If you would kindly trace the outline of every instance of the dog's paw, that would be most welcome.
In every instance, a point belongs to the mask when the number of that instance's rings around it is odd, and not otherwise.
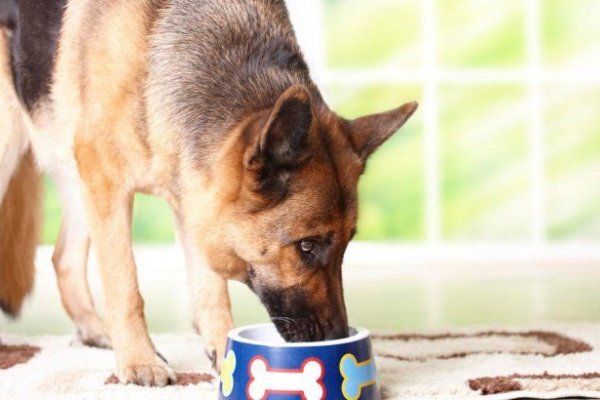
[[[227,340],[227,333],[233,328],[233,324],[230,319],[214,319],[215,322],[211,324],[203,324],[205,328],[201,330],[201,334],[203,341],[205,354],[211,362],[213,368],[218,372],[220,372],[226,348]]]
[[[221,371],[222,364],[224,359],[226,347],[226,330],[224,333],[220,334],[210,335],[205,333],[203,336],[204,347],[206,356],[211,362],[212,368],[219,372]]]
[[[108,349],[112,348],[111,342],[105,326],[101,319],[97,315],[92,315],[81,319],[76,323],[77,331],[77,339],[82,343],[87,346]]]
[[[173,370],[169,367],[161,360],[157,360],[157,362],[147,365],[131,365],[124,367],[118,375],[119,381],[124,384],[132,383],[133,384],[143,386],[153,386],[162,387],[171,384],[176,383],[177,378]]]
[[[220,372],[221,368],[220,367],[219,360],[217,356],[217,352],[215,348],[213,348],[210,346],[205,345],[205,347],[204,351],[206,356],[209,360],[213,369],[217,370],[217,372]]]

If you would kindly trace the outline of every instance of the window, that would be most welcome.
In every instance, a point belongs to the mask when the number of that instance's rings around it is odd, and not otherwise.
[[[422,105],[414,119],[373,157],[361,184],[359,239],[427,242],[431,244],[466,242],[519,243],[536,246],[597,241],[600,237],[600,41],[600,2],[593,0],[368,0],[288,0],[290,12],[316,80],[322,86],[332,107],[347,118],[391,108],[417,98]]]

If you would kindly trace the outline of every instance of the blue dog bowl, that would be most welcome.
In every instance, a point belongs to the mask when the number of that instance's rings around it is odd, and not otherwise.
[[[286,343],[281,337],[273,324],[263,324],[234,329],[229,333],[226,353],[221,372],[219,391],[219,400],[262,399],[278,400],[289,399],[317,400],[324,399],[361,399],[380,400],[380,395],[376,382],[376,369],[368,332],[365,328],[350,328],[350,337],[342,339],[329,341],[297,343]]]

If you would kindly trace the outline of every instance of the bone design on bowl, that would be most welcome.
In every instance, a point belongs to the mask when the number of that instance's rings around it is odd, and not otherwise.
[[[308,400],[340,399],[353,400],[380,400],[380,394],[376,382],[376,368],[368,332],[365,328],[349,328],[349,337],[330,341],[286,343],[273,324],[263,324],[234,329],[229,333],[227,349],[221,372],[220,400],[264,400],[276,396],[293,396]]]

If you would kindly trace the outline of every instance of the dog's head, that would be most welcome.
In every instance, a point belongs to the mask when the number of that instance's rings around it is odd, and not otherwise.
[[[225,235],[237,257],[243,261],[244,269],[237,277],[247,283],[264,304],[282,336],[288,341],[310,341],[339,338],[348,335],[348,325],[343,293],[341,265],[346,248],[356,231],[358,181],[369,155],[404,124],[416,109],[416,103],[410,103],[392,111],[351,121],[339,118],[302,86],[293,86],[280,97],[273,108],[254,115],[244,126],[237,153],[238,188],[230,202]]]

